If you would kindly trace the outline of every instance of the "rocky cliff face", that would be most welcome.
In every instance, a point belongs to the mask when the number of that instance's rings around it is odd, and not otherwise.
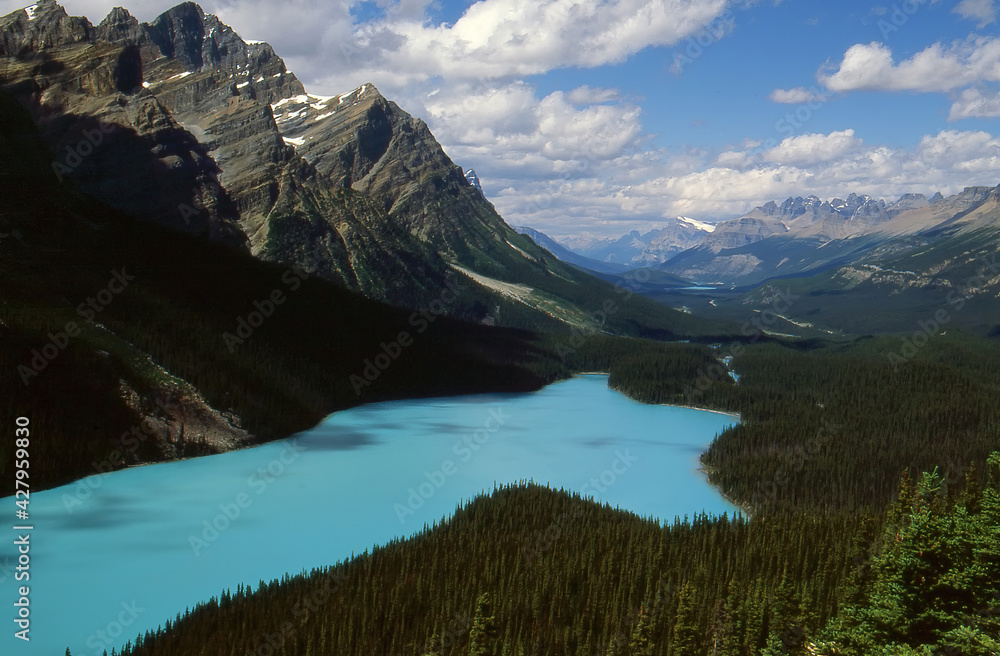
[[[886,210],[888,215],[893,218],[904,212],[924,208],[931,204],[931,203],[924,194],[904,194],[895,202],[886,206]],[[935,201],[940,199],[940,193],[938,197]]]
[[[53,0],[42,0],[28,9],[19,10],[0,18],[0,55],[7,57],[26,57],[54,47],[90,42],[93,38],[93,27],[86,18],[68,16],[65,10]]]
[[[29,12],[17,11],[1,19],[0,83],[30,109],[52,151],[68,154],[60,173],[89,193],[115,206],[170,226],[228,242],[266,259],[301,267],[374,298],[414,307],[433,301],[457,270],[470,278],[471,292],[448,310],[479,321],[500,305],[516,304],[515,325],[533,325],[520,306],[547,325],[562,309],[574,316],[586,316],[566,295],[588,299],[606,292],[587,292],[588,285],[602,284],[566,266],[508,226],[441,148],[425,125],[368,85],[333,98],[309,95],[268,44],[246,42],[230,28],[192,2],[182,3],[145,24],[118,7],[95,27],[85,18],[73,18],[51,0],[46,0]],[[531,293],[511,300],[502,292],[507,282],[530,285]]]
[[[773,235],[785,235],[789,230],[788,226],[779,219],[766,216],[758,217],[749,215],[740,218],[719,223],[714,232],[704,238],[700,247],[716,253],[729,249],[736,249],[757,242]]]
[[[836,198],[825,201],[815,196],[788,198],[780,206],[772,201],[746,214],[744,218],[751,218],[764,220],[771,219],[777,220],[787,228],[787,232],[830,239],[838,239],[860,234],[870,230],[874,226],[891,218],[883,200],[852,193],[846,199]],[[720,224],[725,232],[735,226]],[[783,232],[778,228],[775,233]]]
[[[4,18],[4,86],[30,108],[52,150],[66,156],[54,163],[60,173],[87,192],[119,208],[175,228],[209,236],[310,270],[372,296],[399,302],[409,298],[413,280],[443,280],[444,263],[428,266],[424,259],[434,256],[425,248],[404,259],[397,252],[413,248],[407,234],[385,230],[375,205],[363,198],[350,198],[300,157],[279,131],[269,104],[304,94],[304,88],[267,44],[244,42],[235,32],[191,2],[176,6],[147,25],[117,7],[95,28],[85,19],[68,17],[61,7],[48,1],[29,19],[23,10]]]
[[[35,43],[40,37],[46,43],[39,52],[20,49],[16,57],[7,49],[0,70],[3,89],[14,94],[31,113],[55,157],[52,167],[60,178],[72,180],[87,192],[123,210],[140,213],[154,221],[244,247],[247,240],[239,228],[237,210],[218,179],[219,170],[204,146],[175,121],[166,107],[143,86],[142,58],[138,46],[89,41],[95,31],[85,19],[69,19],[60,6],[43,2],[29,22],[22,10],[3,18],[5,44]]]

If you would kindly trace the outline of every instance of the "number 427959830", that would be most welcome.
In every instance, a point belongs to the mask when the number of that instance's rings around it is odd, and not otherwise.
[[[30,442],[29,420],[25,417],[19,417],[16,421],[17,427],[15,431],[15,442],[16,450],[15,454],[16,504],[21,510],[26,510],[30,494],[29,473],[29,453],[28,449]]]

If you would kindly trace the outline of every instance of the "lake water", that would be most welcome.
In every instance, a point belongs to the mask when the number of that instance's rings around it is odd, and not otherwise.
[[[575,491],[644,515],[669,521],[686,514],[735,512],[698,471],[698,457],[716,433],[736,420],[731,416],[690,409],[639,404],[607,388],[607,376],[577,376],[530,394],[484,395],[371,404],[332,415],[315,428],[283,441],[221,455],[125,470],[31,496],[31,643],[15,639],[11,605],[16,598],[11,568],[17,563],[13,530],[0,545],[0,574],[6,615],[0,653],[62,656],[67,645],[75,656],[104,653],[223,590],[337,562],[398,536],[409,535],[453,512],[457,504],[499,484],[528,479]],[[1,500],[13,517],[13,498]]]

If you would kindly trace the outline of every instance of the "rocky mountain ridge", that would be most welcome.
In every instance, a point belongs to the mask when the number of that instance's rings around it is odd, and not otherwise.
[[[516,231],[529,237],[537,244],[550,252],[562,261],[593,271],[601,273],[622,273],[628,269],[625,265],[599,261],[576,253],[545,234],[528,226],[513,226]]]
[[[922,194],[907,194],[890,203],[865,195],[851,194],[845,199],[822,200],[815,196],[790,198],[779,204],[770,202],[751,211],[741,217],[717,224],[716,229],[697,246],[661,266],[667,272],[701,282],[732,282],[738,284],[753,284],[775,276],[796,275],[855,260],[870,249],[894,237],[919,234],[940,228],[983,202],[990,192],[989,187],[971,187],[946,199],[939,192],[928,198]]]
[[[627,269],[659,264],[668,260],[675,255],[699,244],[715,229],[714,225],[698,221],[685,217],[676,217],[666,223],[663,227],[641,233],[636,229],[616,239],[595,239],[583,241],[576,239],[560,240],[561,245],[582,256],[608,264],[621,266]]]
[[[71,17],[53,0],[42,0],[30,13],[22,9],[0,18],[0,87],[28,109],[51,150],[67,154],[59,173],[89,194],[118,208],[184,231],[227,242],[262,259],[302,268],[372,298],[416,308],[433,302],[454,276],[465,276],[467,291],[446,312],[466,319],[535,328],[574,325],[596,326],[586,316],[613,292],[607,284],[568,266],[511,228],[441,148],[423,121],[411,116],[369,84],[335,97],[310,95],[268,44],[248,42],[193,2],[184,2],[145,24],[118,7],[96,26],[84,18]],[[665,326],[672,312],[652,307],[643,310],[664,315],[656,321]],[[509,295],[509,284],[523,285],[529,293]],[[623,314],[614,321],[634,327]]]

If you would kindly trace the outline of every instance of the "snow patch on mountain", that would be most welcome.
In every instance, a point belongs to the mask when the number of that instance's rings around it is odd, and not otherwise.
[[[468,169],[465,173],[465,177],[469,184],[478,190],[481,194],[485,195],[482,190],[481,183],[474,169]]]
[[[677,220],[683,223],[690,225],[695,228],[709,233],[714,232],[716,225],[707,223],[688,217],[678,216]]]

